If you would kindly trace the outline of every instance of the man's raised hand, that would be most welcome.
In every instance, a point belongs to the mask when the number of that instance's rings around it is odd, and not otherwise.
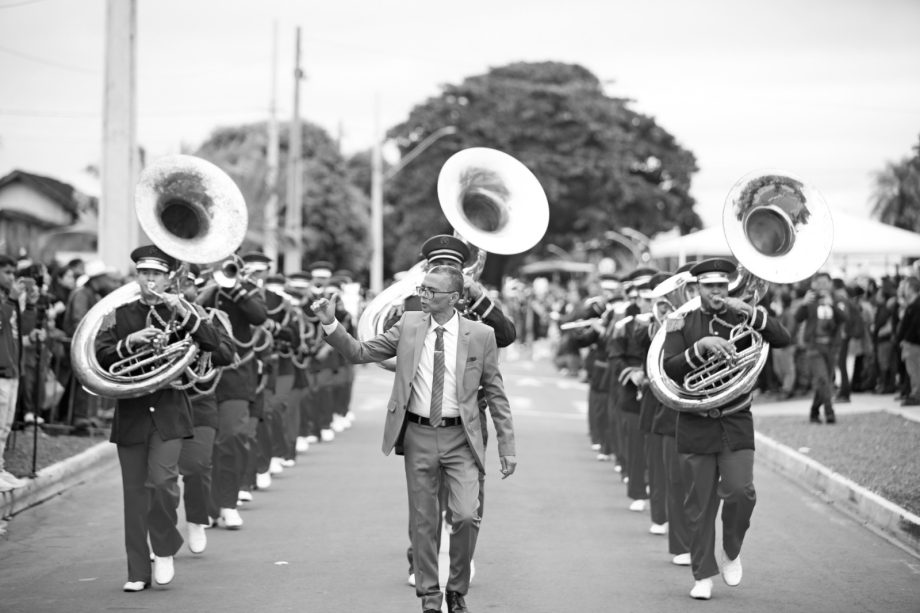
[[[335,304],[327,299],[325,298],[319,298],[311,303],[311,308],[322,323],[327,325],[333,323],[335,320]]]

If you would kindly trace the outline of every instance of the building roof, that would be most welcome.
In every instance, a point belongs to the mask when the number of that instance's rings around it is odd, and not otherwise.
[[[72,185],[57,180],[52,178],[19,170],[15,170],[0,179],[0,189],[15,182],[20,182],[31,187],[60,205],[64,210],[68,212],[76,219],[79,212],[79,205],[76,196],[76,191]]]

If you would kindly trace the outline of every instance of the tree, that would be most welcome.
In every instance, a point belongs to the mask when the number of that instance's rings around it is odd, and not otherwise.
[[[875,174],[875,187],[872,199],[873,203],[872,214],[880,221],[905,229],[920,233],[920,140],[919,138],[913,156],[903,159],[899,162],[889,162],[885,169]]]
[[[366,274],[369,251],[367,232],[369,221],[369,200],[349,181],[346,163],[330,136],[319,127],[304,122],[302,126],[302,152],[304,163],[304,180],[303,214],[304,250],[301,263],[303,267],[316,260],[330,260],[336,268],[346,268],[358,274]],[[201,146],[195,154],[217,164],[236,181],[246,199],[249,217],[249,233],[244,249],[258,249],[261,244],[265,203],[270,195],[265,180],[267,169],[266,159],[268,142],[267,124],[262,122],[248,125],[218,128]],[[283,221],[286,205],[289,141],[289,130],[283,123],[280,127],[280,156],[278,185],[279,203],[279,227],[283,228]]]
[[[457,127],[457,134],[441,139],[405,169],[388,185],[388,195],[396,204],[385,235],[391,238],[388,255],[397,270],[409,267],[416,259],[420,243],[434,232],[452,232],[437,205],[436,181],[440,167],[452,153],[467,147],[484,146],[502,150],[523,162],[539,179],[550,202],[550,226],[541,244],[532,250],[535,255],[543,255],[546,244],[570,249],[576,241],[601,237],[607,231],[629,227],[648,235],[678,227],[683,234],[702,226],[689,193],[691,174],[697,170],[694,156],[651,118],[630,109],[628,100],[606,96],[597,77],[581,66],[551,62],[537,63],[516,63],[490,70],[487,74],[467,78],[460,84],[444,86],[441,94],[415,107],[407,120],[389,131],[404,155],[434,131],[449,125]],[[498,261],[500,266],[509,269],[524,259],[522,255]]]

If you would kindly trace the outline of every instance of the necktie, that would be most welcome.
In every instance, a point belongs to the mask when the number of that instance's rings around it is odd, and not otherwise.
[[[435,427],[439,426],[441,422],[441,416],[443,393],[445,365],[444,358],[443,327],[439,326],[435,328],[436,338],[434,352],[433,381],[431,391],[431,399],[429,420],[431,425]]]

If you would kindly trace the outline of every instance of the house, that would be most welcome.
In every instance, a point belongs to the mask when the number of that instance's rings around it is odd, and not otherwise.
[[[96,248],[96,231],[86,220],[95,218],[97,199],[82,193],[69,184],[52,178],[19,170],[15,170],[0,179],[0,253],[16,254],[23,250],[37,261],[51,262],[58,252],[94,252]]]

